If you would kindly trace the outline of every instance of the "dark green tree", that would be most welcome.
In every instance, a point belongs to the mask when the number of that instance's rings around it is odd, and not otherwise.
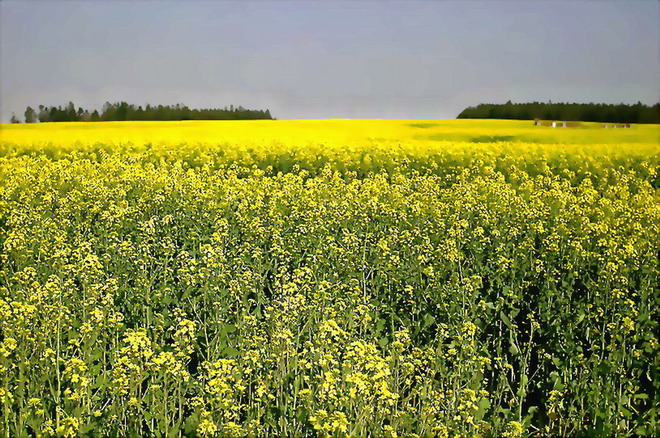
[[[40,122],[46,122],[50,121],[49,113],[47,108],[43,105],[39,105],[39,111],[38,118]]]
[[[459,114],[456,118],[477,118],[529,120],[536,119],[574,121],[604,122],[615,123],[660,123],[660,104],[650,106],[644,105],[640,102],[634,105],[618,104],[604,104],[552,103],[552,101],[545,103],[534,102],[530,103],[513,103],[509,101],[504,104],[480,104],[475,107],[468,107]]]
[[[36,123],[37,119],[37,114],[34,109],[29,106],[28,106],[24,114],[25,118],[25,123]]]
[[[269,110],[252,110],[239,106],[232,105],[228,108],[191,109],[183,104],[150,106],[148,103],[145,107],[133,105],[123,101],[116,103],[105,102],[101,113],[95,110],[91,112],[81,107],[76,108],[71,101],[64,107],[47,107],[43,105],[39,106],[38,120],[41,122],[86,121],[163,120],[236,120],[273,119]],[[34,115],[31,119],[26,112],[26,119],[32,120],[37,118],[37,114],[33,111]]]
[[[77,119],[75,105],[70,101],[67,106],[64,117],[65,117],[66,121],[76,121]]]

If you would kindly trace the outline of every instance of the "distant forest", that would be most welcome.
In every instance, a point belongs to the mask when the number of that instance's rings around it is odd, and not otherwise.
[[[590,103],[586,104],[570,103],[542,103],[538,102],[528,103],[513,103],[509,101],[504,104],[481,104],[475,107],[469,107],[460,113],[456,118],[507,119],[530,120],[535,119],[573,121],[625,123],[660,123],[660,103],[652,106],[645,105],[640,102],[634,105],[618,104],[598,104]]]
[[[126,102],[112,103],[107,102],[100,113],[96,110],[91,111],[76,106],[70,101],[66,106],[60,107],[39,105],[37,109],[28,106],[24,114],[26,123],[47,122],[84,122],[107,121],[169,121],[192,120],[240,120],[273,119],[269,110],[252,110],[246,109],[241,106],[236,107],[232,106],[219,109],[191,109],[184,105],[178,104],[172,106],[168,105],[147,106],[135,106]],[[21,123],[20,119],[13,115],[11,121],[13,123]]]

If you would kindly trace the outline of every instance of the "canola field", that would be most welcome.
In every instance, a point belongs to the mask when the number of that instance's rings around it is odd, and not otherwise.
[[[588,124],[575,128],[534,127],[532,122],[451,120],[405,121],[302,121],[127,122],[2,125],[0,131],[0,436],[250,436],[499,437],[548,436],[655,436],[658,432],[660,267],[659,126],[614,129]]]

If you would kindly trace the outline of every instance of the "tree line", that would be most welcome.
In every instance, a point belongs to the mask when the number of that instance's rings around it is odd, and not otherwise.
[[[576,121],[624,123],[660,123],[660,103],[650,106],[640,103],[631,105],[623,104],[568,103],[542,103],[538,102],[526,103],[513,103],[509,101],[504,104],[482,104],[466,108],[456,118],[507,119],[530,120],[534,119]]]
[[[94,110],[90,111],[76,106],[71,102],[64,106],[51,106],[39,105],[36,109],[28,106],[24,113],[25,123],[48,122],[85,122],[108,121],[169,121],[192,120],[240,120],[273,119],[269,110],[252,110],[239,106],[230,105],[230,107],[206,109],[193,109],[181,104],[172,105],[136,106],[123,101],[116,103],[106,102],[101,111]],[[20,119],[13,114],[10,123],[21,123]]]

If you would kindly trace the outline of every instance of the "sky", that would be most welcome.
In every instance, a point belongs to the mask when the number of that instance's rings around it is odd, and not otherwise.
[[[453,119],[465,106],[487,103],[554,101],[654,104],[660,100],[660,2],[653,0],[611,1],[383,1],[255,1],[93,1],[0,0],[0,120],[7,123],[13,111],[22,118],[26,106],[75,104],[89,109],[101,109],[104,102],[126,101],[137,105],[183,103],[193,108],[239,105],[252,109],[268,109],[280,119],[347,118]]]

